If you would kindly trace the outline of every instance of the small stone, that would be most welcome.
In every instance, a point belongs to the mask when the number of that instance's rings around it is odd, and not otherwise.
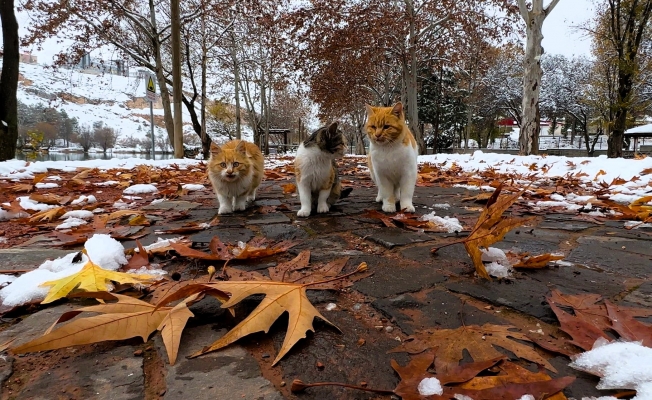
[[[316,364],[316,368],[319,370],[323,370],[324,369],[324,365],[322,363],[318,361]]]
[[[330,311],[334,310],[337,306],[335,303],[328,303],[325,308],[326,311]]]
[[[357,311],[361,310],[362,306],[362,304],[358,303],[357,303],[353,305],[352,309],[355,311]]]
[[[263,353],[262,356],[262,358],[269,358],[270,356],[270,354],[268,353]]]
[[[135,351],[134,351],[133,355],[138,357],[143,355],[143,350],[139,349]]]
[[[280,384],[281,387],[285,387],[286,386],[286,382],[284,381],[283,380]]]
[[[378,332],[379,330],[379,332],[383,330],[384,327],[382,325],[378,325],[374,327]]]
[[[394,328],[391,326],[387,326],[384,328],[387,333],[389,333],[393,332]]]

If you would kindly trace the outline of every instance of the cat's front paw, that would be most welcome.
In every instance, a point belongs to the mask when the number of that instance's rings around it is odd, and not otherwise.
[[[382,201],[382,196],[379,194],[378,194],[375,201],[378,203],[382,202],[383,200]]]
[[[297,216],[300,217],[307,217],[309,216],[311,211],[310,209],[306,209],[302,208],[297,212]]]
[[[317,211],[317,213],[325,213],[329,212],[329,208],[328,204],[318,204]]]
[[[236,203],[235,207],[235,211],[244,211],[246,208],[246,203],[247,202],[244,201]]]
[[[219,215],[228,214],[232,213],[233,211],[231,207],[222,207],[222,206],[218,209],[218,213]]]
[[[382,207],[382,211],[389,213],[393,213],[396,212],[396,207],[395,203],[385,202]]]
[[[405,211],[406,212],[410,213],[414,213],[415,211],[415,207],[411,204],[407,204],[409,205],[401,205],[401,209]]]

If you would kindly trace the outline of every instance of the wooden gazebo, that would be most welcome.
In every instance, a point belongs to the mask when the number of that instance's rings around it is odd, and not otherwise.
[[[625,137],[632,138],[634,139],[634,156],[637,153],[638,141],[639,138],[652,138],[652,124],[648,124],[635,127],[625,131]]]

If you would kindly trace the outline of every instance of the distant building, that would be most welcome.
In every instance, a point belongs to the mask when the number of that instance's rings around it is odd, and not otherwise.
[[[37,56],[32,55],[28,53],[20,53],[20,57],[19,61],[20,63],[33,64],[37,64]]]
[[[124,60],[110,60],[108,61],[90,57],[90,53],[83,56],[78,64],[72,66],[73,69],[81,69],[83,72],[101,74],[105,73],[123,76],[129,76],[129,68]]]

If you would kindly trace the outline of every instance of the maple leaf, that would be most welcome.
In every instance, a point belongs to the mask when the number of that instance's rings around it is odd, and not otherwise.
[[[547,253],[542,255],[526,257],[522,258],[519,262],[513,265],[514,268],[523,268],[534,269],[543,268],[547,266],[550,262],[563,259],[565,257],[562,255],[554,255]]]
[[[491,280],[483,264],[481,247],[487,248],[491,245],[503,239],[506,234],[511,230],[532,220],[534,218],[509,218],[502,215],[508,208],[516,202],[526,189],[511,195],[499,197],[503,186],[499,186],[488,200],[486,206],[483,210],[476,224],[469,235],[460,241],[452,242],[438,248],[432,248],[431,253],[435,254],[439,248],[459,243],[463,243],[472,260],[478,274],[486,279]]]
[[[32,215],[29,219],[30,223],[48,222],[52,222],[53,220],[58,218],[65,213],[65,209],[62,207],[58,207],[50,209],[44,210]]]
[[[312,305],[306,295],[306,290],[318,283],[328,283],[325,281],[302,284],[268,281],[228,281],[214,283],[190,285],[186,286],[162,300],[158,305],[164,305],[192,294],[213,290],[231,294],[229,300],[222,304],[222,308],[231,308],[247,297],[257,294],[266,295],[260,304],[242,321],[225,335],[212,344],[191,355],[195,357],[224,347],[247,335],[261,331],[267,333],[275,321],[285,312],[289,313],[287,333],[281,348],[272,365],[277,364],[299,340],[306,337],[306,331],[314,331],[312,324],[316,316],[337,329],[337,327],[320,314],[316,308]],[[351,273],[330,279],[332,280],[343,279],[356,273],[366,270],[366,265],[361,266]]]
[[[140,269],[138,268],[149,266],[150,264],[148,254],[147,252],[138,240],[135,241],[138,247],[139,251],[134,253],[130,259],[129,259],[128,263],[125,268],[127,270]]]
[[[89,292],[108,291],[108,283],[112,281],[123,283],[151,283],[155,278],[150,275],[136,275],[106,270],[94,263],[90,259],[79,272],[63,278],[53,281],[45,282],[39,286],[52,286],[46,297],[40,304],[46,304],[67,296],[74,289],[84,290]],[[82,252],[88,257],[85,248]]]
[[[135,337],[141,337],[145,343],[151,334],[158,329],[161,333],[168,353],[170,364],[174,364],[177,355],[181,334],[187,320],[194,315],[186,306],[198,297],[191,297],[173,307],[162,307],[157,309],[154,305],[129,296],[110,294],[118,301],[113,303],[106,303],[82,308],[63,314],[53,326],[59,323],[66,322],[83,312],[89,312],[100,313],[100,315],[77,319],[57,329],[52,331],[52,326],[43,336],[18,346],[11,350],[16,354],[58,349],[65,347],[95,343],[110,340],[123,340]]]
[[[652,326],[638,321],[629,313],[625,310],[622,310],[608,301],[605,301],[605,305],[612,324],[612,329],[618,333],[622,338],[628,341],[640,341],[645,346],[652,347]]]
[[[515,326],[486,324],[482,326],[464,326],[457,329],[443,329],[430,332],[422,339],[423,335],[392,350],[389,352],[407,352],[412,354],[419,353],[426,349],[436,348],[435,366],[438,373],[444,373],[458,367],[460,361],[463,357],[464,349],[468,352],[475,362],[487,361],[504,355],[493,347],[498,346],[510,351],[519,357],[541,365],[551,371],[556,372],[555,368],[531,347],[517,341],[532,342],[524,333],[510,330]]]

